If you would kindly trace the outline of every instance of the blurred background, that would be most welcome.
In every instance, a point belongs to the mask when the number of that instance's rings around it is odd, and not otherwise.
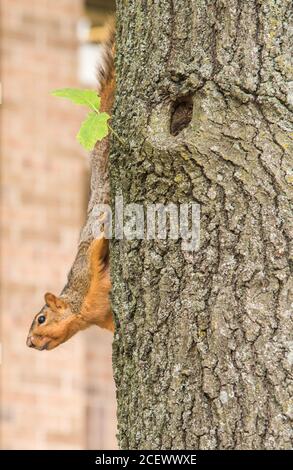
[[[114,10],[114,0],[0,0],[1,16],[1,34],[0,65],[2,97],[0,109],[1,207],[0,217],[1,229],[1,296],[0,333],[1,337],[0,430],[0,444],[2,449],[116,449],[116,420],[115,395],[111,364],[111,334],[94,328],[79,334],[55,350],[40,352],[26,347],[26,337],[33,317],[43,305],[43,294],[49,290],[58,295],[66,282],[66,277],[76,253],[79,232],[85,218],[88,196],[89,158],[74,138],[86,113],[85,109],[51,96],[49,91],[65,87],[81,87],[96,88],[96,68],[98,63],[107,20]]]

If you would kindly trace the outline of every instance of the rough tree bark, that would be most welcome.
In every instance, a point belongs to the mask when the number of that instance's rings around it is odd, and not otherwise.
[[[140,203],[197,201],[201,207],[201,239],[199,252],[191,253],[182,251],[180,241],[113,241],[111,254],[113,291],[112,300],[117,323],[113,359],[118,401],[119,445],[125,449],[284,449],[292,447],[292,365],[293,361],[291,268],[292,264],[291,204],[292,200],[292,120],[293,86],[289,26],[292,19],[292,2],[288,0],[162,0],[158,2],[117,1],[117,90],[113,124],[117,133],[129,144],[129,149],[113,140],[110,163],[111,201],[121,189],[125,203],[136,202]],[[182,110],[187,112],[181,123],[182,130],[175,136],[174,123]]]

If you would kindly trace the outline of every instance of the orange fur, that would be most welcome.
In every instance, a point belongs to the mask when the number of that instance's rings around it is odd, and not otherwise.
[[[45,294],[45,300],[46,304],[35,317],[32,323],[27,340],[27,346],[41,350],[45,349],[49,350],[54,348],[68,340],[79,331],[85,329],[91,325],[95,325],[113,332],[114,326],[109,297],[111,286],[109,271],[109,242],[103,237],[91,242],[88,254],[89,258],[90,274],[90,285],[81,305],[80,310],[75,314],[76,310],[72,311],[73,306],[66,296],[57,297],[49,293]],[[109,37],[105,48],[104,65],[100,70],[101,102],[101,110],[109,112],[111,111],[113,104],[115,85],[114,60],[114,28],[112,23],[109,28]],[[105,147],[101,154],[101,158],[107,161],[109,152],[109,144],[107,142]],[[40,323],[39,318],[43,316],[45,318],[44,322]]]
[[[103,237],[96,240],[91,244],[90,251],[91,281],[89,290],[81,309],[81,317],[91,324],[95,324],[102,328],[114,331],[114,326],[109,297],[109,292],[111,288],[111,284],[109,272],[108,254],[109,246],[109,241]]]
[[[89,260],[91,277],[90,286],[79,313],[72,313],[69,305],[65,300],[50,293],[45,294],[46,305],[35,317],[30,329],[27,341],[28,346],[41,350],[45,349],[48,350],[52,349],[71,338],[76,333],[87,328],[93,324],[113,332],[114,326],[109,297],[109,293],[111,289],[111,284],[109,270],[109,241],[103,237],[92,242],[89,249]],[[45,317],[45,322],[39,325],[39,317]]]

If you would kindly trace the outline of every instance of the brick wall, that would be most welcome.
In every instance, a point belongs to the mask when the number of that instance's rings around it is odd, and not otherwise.
[[[64,284],[76,250],[79,230],[85,215],[88,173],[87,157],[76,142],[75,135],[85,111],[49,95],[50,90],[66,86],[77,86],[77,62],[76,23],[82,13],[82,0],[1,0],[1,43],[0,56],[2,89],[0,154],[1,158],[1,312],[0,318],[2,355],[0,392],[1,396],[1,447],[7,449],[77,449],[88,448],[105,449],[115,447],[115,401],[111,367],[111,334],[95,329],[79,334],[68,343],[50,352],[39,352],[26,347],[25,342],[32,317],[42,306],[44,291],[59,293]]]

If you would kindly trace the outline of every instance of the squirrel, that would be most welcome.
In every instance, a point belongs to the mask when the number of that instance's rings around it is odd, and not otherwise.
[[[83,330],[92,325],[96,325],[114,333],[114,323],[110,303],[109,295],[111,288],[109,261],[109,241],[105,237],[104,232],[100,238],[94,239],[90,230],[93,219],[93,206],[98,202],[108,202],[109,191],[108,186],[108,172],[109,142],[107,138],[95,146],[92,157],[92,166],[96,165],[96,172],[100,177],[99,184],[95,181],[92,171],[92,191],[89,205],[87,221],[81,233],[81,240],[75,260],[68,276],[68,282],[58,297],[51,293],[45,293],[45,305],[35,316],[31,325],[27,339],[27,346],[40,350],[52,350],[69,339],[79,331]],[[105,43],[103,60],[98,72],[98,79],[101,97],[101,111],[111,112],[113,104],[115,85],[114,62],[115,36],[115,24],[113,20],[108,26],[108,39]],[[98,194],[95,193],[95,186],[98,186]]]

